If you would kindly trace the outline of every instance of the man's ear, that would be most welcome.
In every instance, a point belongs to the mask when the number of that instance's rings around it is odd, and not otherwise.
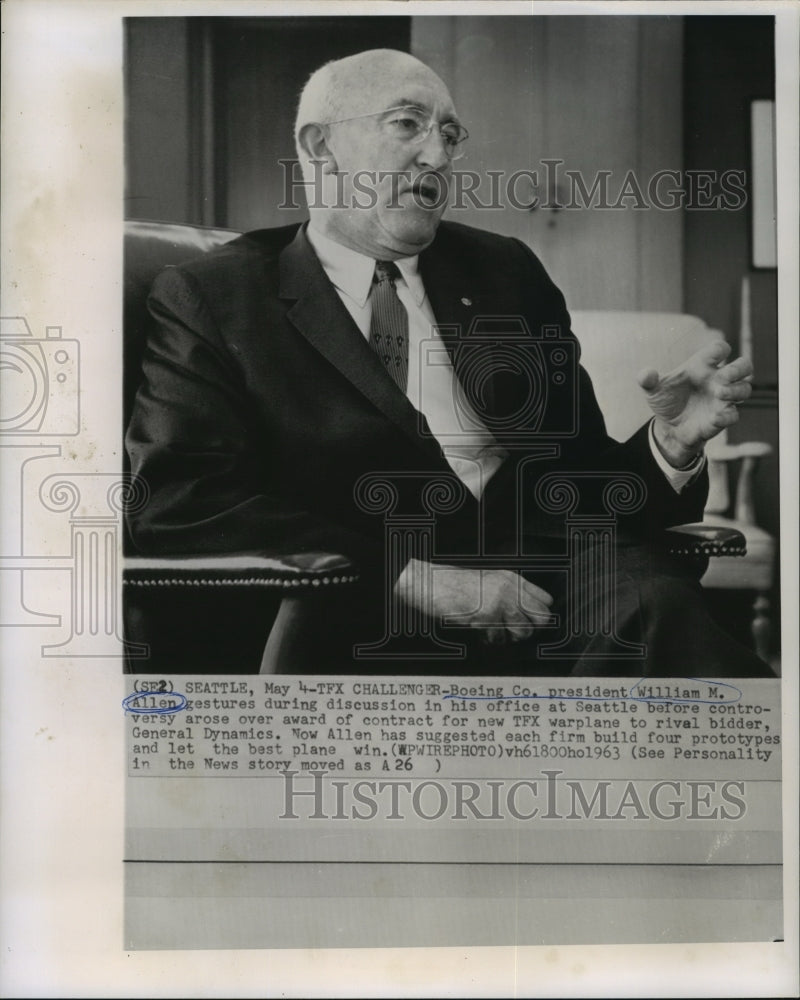
[[[308,123],[301,128],[298,136],[299,144],[310,161],[320,161],[323,165],[323,172],[330,173],[335,173],[337,169],[336,159],[328,144],[328,138],[323,126],[315,123]]]

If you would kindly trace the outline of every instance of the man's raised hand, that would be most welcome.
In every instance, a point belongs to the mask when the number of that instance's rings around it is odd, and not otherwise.
[[[685,362],[663,376],[653,369],[647,369],[639,373],[638,382],[646,394],[648,403],[655,416],[654,431],[657,444],[667,460],[677,469],[688,465],[702,450],[704,443],[738,420],[737,405],[751,395],[752,364],[742,356],[728,363],[731,346],[722,340],[716,340],[700,349]]]

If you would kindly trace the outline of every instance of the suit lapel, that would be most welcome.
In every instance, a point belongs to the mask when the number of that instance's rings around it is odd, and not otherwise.
[[[433,437],[420,434],[419,424],[421,416],[389,376],[375,353],[369,347],[324,271],[305,234],[305,227],[301,227],[293,241],[280,254],[280,298],[294,301],[287,314],[287,318],[315,349],[323,356],[364,396],[415,443],[432,457],[442,462],[441,450]]]
[[[440,237],[420,256],[420,273],[436,320],[456,374],[464,388],[474,383],[475,369],[474,361],[465,368],[464,362],[470,358],[470,351],[455,349],[460,345],[471,345],[480,352],[480,347],[470,339],[469,334],[473,323],[481,314],[486,315],[496,311],[491,305],[491,294],[482,291],[477,277],[466,268],[457,253],[449,251]],[[494,392],[493,379],[489,378],[482,386],[482,399],[484,410],[494,411]]]

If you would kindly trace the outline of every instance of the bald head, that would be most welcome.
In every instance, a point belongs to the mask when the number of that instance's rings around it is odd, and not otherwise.
[[[295,125],[295,139],[301,163],[305,158],[300,139],[303,126],[312,123],[327,123],[357,115],[381,110],[405,95],[395,93],[399,84],[403,82],[432,85],[447,94],[446,85],[428,66],[406,52],[389,49],[373,49],[327,63],[313,73],[301,93]]]

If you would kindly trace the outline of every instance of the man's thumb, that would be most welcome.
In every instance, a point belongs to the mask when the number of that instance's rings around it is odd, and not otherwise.
[[[650,368],[641,370],[637,376],[638,385],[648,393],[653,391],[658,385],[660,381],[660,377],[658,373],[655,369]]]

